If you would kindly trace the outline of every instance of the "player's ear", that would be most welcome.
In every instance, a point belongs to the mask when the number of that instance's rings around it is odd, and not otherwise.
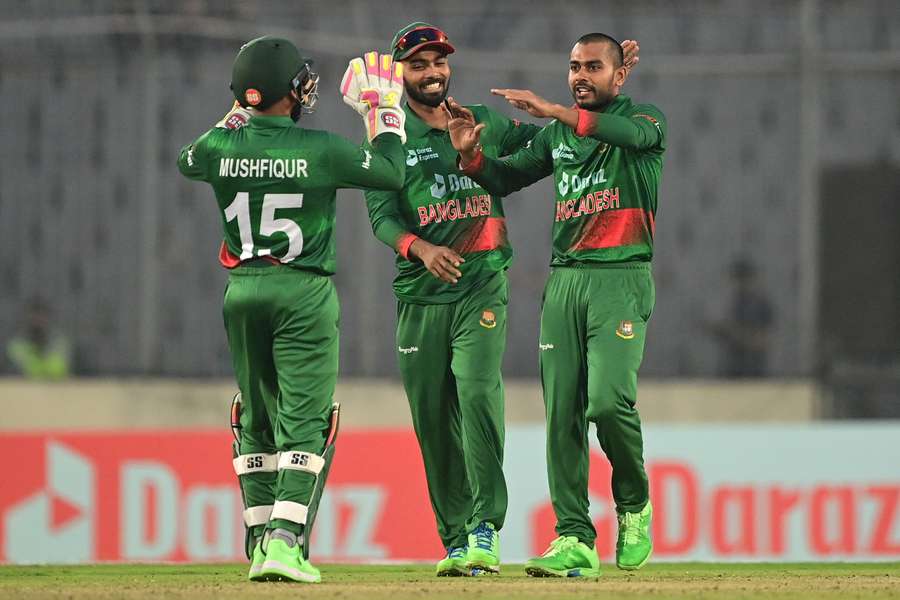
[[[615,86],[619,87],[623,86],[629,74],[629,70],[624,66],[620,66],[622,67],[617,68],[614,74],[613,83]]]

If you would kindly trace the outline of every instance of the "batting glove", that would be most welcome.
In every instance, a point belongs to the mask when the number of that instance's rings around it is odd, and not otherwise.
[[[401,106],[403,87],[403,64],[393,61],[391,55],[373,52],[368,52],[361,58],[355,58],[351,60],[341,82],[341,91],[344,101],[362,116],[365,124],[368,139],[370,143],[376,136],[386,132],[398,135],[405,144],[406,139],[405,128],[405,114]]]

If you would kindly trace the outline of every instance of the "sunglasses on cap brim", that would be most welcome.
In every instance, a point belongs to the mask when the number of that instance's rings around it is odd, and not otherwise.
[[[395,45],[395,50],[403,51],[425,43],[436,43],[447,44],[452,48],[447,35],[442,31],[436,28],[430,27],[426,27],[412,30],[400,38]]]

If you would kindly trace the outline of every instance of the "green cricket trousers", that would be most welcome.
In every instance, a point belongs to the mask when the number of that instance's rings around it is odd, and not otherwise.
[[[487,278],[455,303],[423,305],[400,302],[398,308],[397,344],[399,365],[424,463],[429,494],[442,542],[447,548],[465,545],[468,533],[482,521],[492,522],[498,530],[503,526],[508,502],[506,484],[502,469],[504,436],[504,400],[501,365],[506,343],[507,323],[508,285],[506,272],[499,272]]]
[[[297,451],[321,455],[324,449],[338,369],[338,336],[339,304],[331,277],[258,260],[231,270],[224,298],[224,320],[236,378],[242,397],[240,455],[263,454],[275,461],[275,453]],[[278,469],[267,460],[272,469],[240,475],[246,506],[263,508],[261,515],[281,506],[308,505],[315,482],[315,474],[289,468]],[[252,524],[255,536],[261,534],[263,526],[287,528],[299,534],[303,529],[296,519],[263,518]]]
[[[552,268],[545,290],[541,315],[540,350],[540,368],[546,414],[548,478],[552,502],[557,519],[557,534],[577,537],[592,547],[597,533],[589,516],[588,484],[589,468],[588,422],[595,423],[598,440],[612,467],[612,493],[618,512],[639,512],[649,499],[648,481],[643,462],[643,446],[640,417],[635,407],[637,395],[637,375],[643,356],[646,328],[656,299],[650,263],[625,263],[606,265],[589,264]]]

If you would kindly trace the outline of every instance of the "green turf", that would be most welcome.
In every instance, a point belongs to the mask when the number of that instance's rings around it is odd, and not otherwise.
[[[662,600],[668,598],[719,598],[724,599],[791,598],[900,598],[900,563],[877,564],[651,564],[637,573],[626,573],[605,565],[603,577],[598,580],[535,579],[526,577],[520,565],[503,565],[503,575],[472,578],[434,578],[432,567],[425,565],[389,566],[321,565],[323,584],[298,584],[250,583],[245,580],[246,567],[242,565],[105,565],[59,567],[37,566],[0,566],[0,598],[55,598],[76,599],[99,598],[154,599],[183,598],[198,599],[239,598],[243,600],[286,597],[344,599],[353,598],[403,600],[411,598],[515,598],[519,600],[535,598],[590,598],[594,600],[646,597]]]

